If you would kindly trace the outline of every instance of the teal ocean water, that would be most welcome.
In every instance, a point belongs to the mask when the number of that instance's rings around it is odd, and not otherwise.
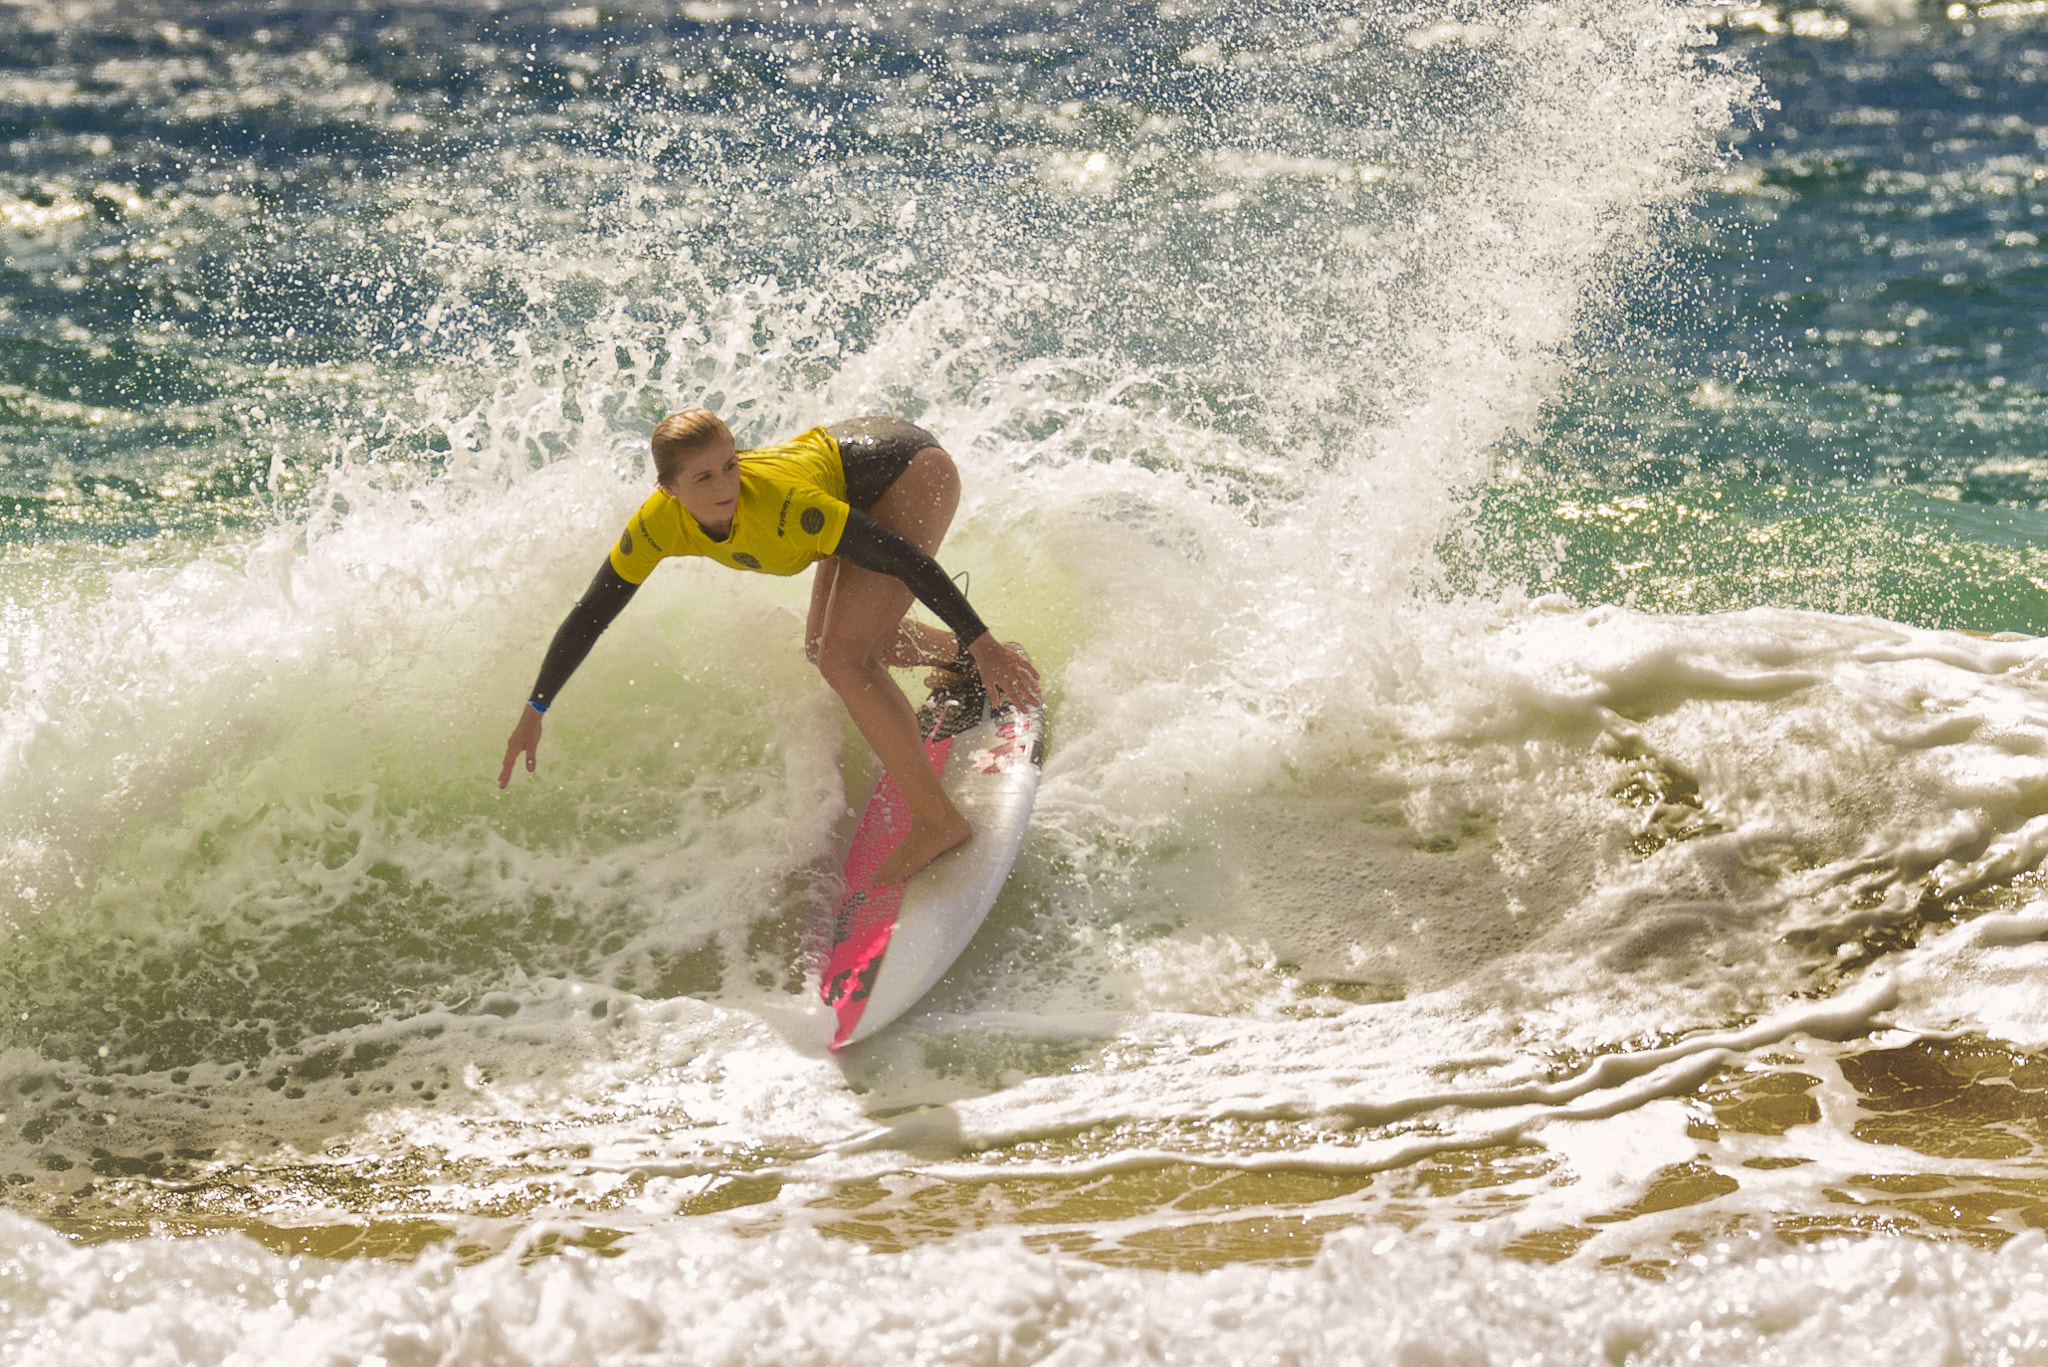
[[[25,1363],[2048,1362],[2048,551],[2048,10],[2035,0],[1736,7],[1651,3],[870,6],[739,2],[254,4],[21,0],[0,8],[0,1358]],[[871,1043],[833,1056],[813,983],[817,924],[874,763],[800,650],[806,583],[665,565],[555,704],[536,775],[497,791],[499,757],[547,640],[649,483],[649,426],[701,403],[754,443],[862,412],[898,413],[940,434],[967,485],[942,561],[1045,669],[1052,743],[1032,834],[990,922],[923,1008]]]

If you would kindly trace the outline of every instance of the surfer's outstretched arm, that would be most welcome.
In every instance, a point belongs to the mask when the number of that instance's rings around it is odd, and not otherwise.
[[[528,772],[535,771],[543,715],[568,679],[587,656],[594,643],[636,593],[638,585],[621,577],[607,559],[558,629],[545,656],[538,677],[510,737],[499,782],[502,790],[509,784],[517,758],[523,753]]]

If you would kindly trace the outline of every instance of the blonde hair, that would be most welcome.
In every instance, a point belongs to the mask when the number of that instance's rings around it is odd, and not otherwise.
[[[692,408],[669,414],[654,428],[650,442],[658,483],[666,486],[675,482],[686,459],[704,446],[719,438],[732,439],[729,428],[717,415],[703,408]]]

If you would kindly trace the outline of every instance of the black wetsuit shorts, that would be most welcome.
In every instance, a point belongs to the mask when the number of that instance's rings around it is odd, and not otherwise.
[[[829,424],[824,429],[839,446],[849,505],[864,512],[870,510],[904,472],[919,451],[940,445],[931,434],[909,422],[886,416],[870,416]]]

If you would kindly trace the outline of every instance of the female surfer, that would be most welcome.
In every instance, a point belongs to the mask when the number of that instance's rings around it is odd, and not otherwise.
[[[911,829],[875,879],[898,884],[973,833],[925,758],[914,711],[888,669],[931,663],[977,671],[988,694],[1029,705],[1038,702],[1038,672],[1022,654],[997,641],[932,556],[951,524],[961,491],[955,462],[930,434],[900,419],[864,418],[812,429],[780,445],[739,453],[727,424],[703,408],[664,417],[650,439],[658,482],[554,637],[508,744],[499,786],[508,785],[518,756],[534,771],[545,711],[596,641],[660,560],[673,555],[700,555],[737,568],[789,576],[817,562],[805,635],[806,652],[842,699],[851,717],[903,791],[912,817]],[[952,628],[950,634],[904,619],[913,594]]]

